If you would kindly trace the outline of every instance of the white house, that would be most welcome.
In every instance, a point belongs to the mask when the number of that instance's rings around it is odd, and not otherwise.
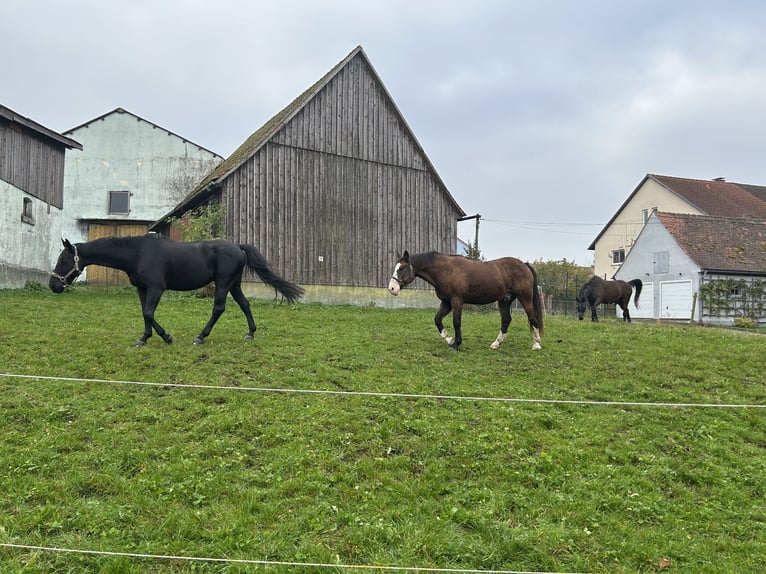
[[[622,264],[644,226],[654,211],[723,217],[750,217],[766,221],[766,187],[730,182],[720,178],[709,180],[692,179],[651,174],[647,174],[624,202],[588,248],[595,251],[594,274],[606,279],[612,278]]]
[[[196,184],[222,161],[222,157],[178,135],[121,108],[111,111],[64,133],[82,143],[82,150],[67,155],[64,174],[64,191],[63,236],[73,242],[82,242],[106,236],[140,235],[146,233],[148,226],[174,207],[195,188]],[[90,283],[112,284],[124,281],[123,272],[90,266],[87,278]]]
[[[643,228],[614,278],[627,281],[636,278],[642,279],[643,287],[637,310],[631,301],[629,309],[632,318],[641,318],[689,320],[713,324],[732,324],[735,317],[744,316],[766,323],[766,221],[751,219],[654,212]]]

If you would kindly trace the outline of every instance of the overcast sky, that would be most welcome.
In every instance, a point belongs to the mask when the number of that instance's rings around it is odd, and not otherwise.
[[[589,244],[646,173],[766,185],[766,3],[751,0],[529,1],[307,0],[254,1],[140,0],[2,0],[0,103],[54,131],[65,132],[119,106],[225,157],[270,118],[360,44],[450,192],[468,214],[481,214],[479,245],[486,259],[510,255],[531,261],[567,259],[587,266],[593,259]],[[473,241],[474,222],[460,223],[459,236]]]

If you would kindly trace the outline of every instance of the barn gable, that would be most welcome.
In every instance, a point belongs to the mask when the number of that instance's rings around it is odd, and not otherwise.
[[[283,275],[306,285],[384,287],[398,250],[437,250],[452,253],[456,249],[457,219],[465,214],[441,180],[360,46],[356,48],[330,71],[256,131],[236,151],[207,176],[185,200],[154,227],[162,230],[168,219],[206,202],[219,201],[226,206],[226,230],[230,240],[256,245]]]

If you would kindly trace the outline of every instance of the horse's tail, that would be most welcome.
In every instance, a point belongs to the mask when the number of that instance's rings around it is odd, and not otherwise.
[[[637,309],[639,306],[639,298],[642,288],[642,281],[637,278],[627,282],[635,288],[634,304]]]
[[[254,270],[263,282],[271,286],[278,292],[287,299],[288,303],[293,303],[301,297],[304,292],[303,288],[284,279],[271,270],[266,259],[254,246],[246,244],[240,244],[239,247],[246,254],[248,268]]]
[[[543,308],[540,293],[537,273],[533,266],[529,263],[525,263],[531,272],[533,277],[533,289],[532,298],[536,325],[530,320],[530,326],[537,327],[541,336],[543,335]]]

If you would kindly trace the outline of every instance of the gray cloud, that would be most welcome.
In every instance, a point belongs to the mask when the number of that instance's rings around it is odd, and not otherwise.
[[[750,1],[611,2],[499,1],[458,2],[397,0],[382,2],[284,0],[280,2],[145,0],[119,4],[88,0],[6,0],[0,9],[4,28],[0,48],[5,55],[0,102],[54,130],[64,131],[120,106],[225,156],[360,43],[446,184],[467,212],[483,214],[479,241],[486,257],[513,255],[529,260],[566,258],[586,265],[592,258],[586,247],[646,172],[697,178],[723,177],[747,183],[766,184],[761,136],[765,126],[760,99],[766,85],[766,8]],[[460,225],[461,236],[473,238],[473,222]]]

